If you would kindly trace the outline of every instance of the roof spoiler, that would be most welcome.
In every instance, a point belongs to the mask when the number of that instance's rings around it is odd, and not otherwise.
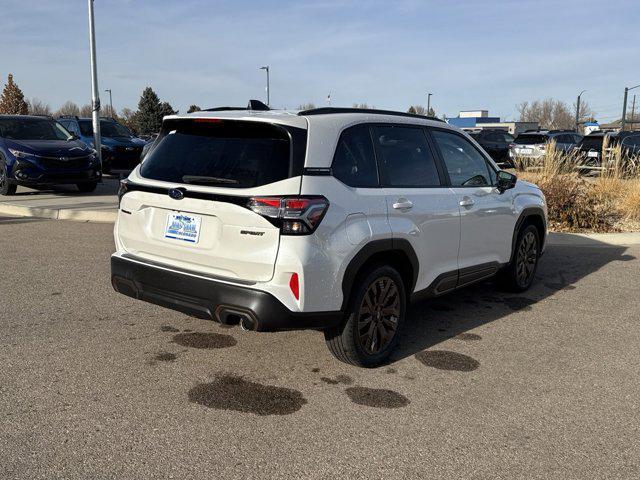
[[[205,109],[202,111],[208,111],[212,112],[221,111],[267,111],[271,110],[269,106],[258,100],[250,99],[248,103],[247,107],[235,107],[227,106]]]

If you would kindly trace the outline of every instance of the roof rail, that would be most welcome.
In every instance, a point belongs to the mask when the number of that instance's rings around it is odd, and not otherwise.
[[[432,120],[441,122],[445,122],[437,117],[431,117],[397,111],[374,109],[348,108],[349,107],[321,107],[312,109],[299,111],[297,115],[302,116],[321,115],[330,114],[341,114],[354,113],[375,114],[397,116]]]
[[[77,120],[79,117],[76,115],[60,115],[56,118],[72,118]]]
[[[258,100],[251,99],[248,103],[247,107],[231,107],[227,106],[211,108],[202,110],[203,111],[208,111],[212,112],[219,111],[235,111],[239,110],[241,111],[245,110],[252,111],[267,111],[271,110],[269,106]]]

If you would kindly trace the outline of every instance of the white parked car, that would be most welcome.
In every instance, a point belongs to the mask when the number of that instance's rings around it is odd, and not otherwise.
[[[116,252],[111,259],[113,287],[120,293],[202,318],[259,331],[306,328],[323,330],[330,351],[340,360],[360,366],[375,366],[384,361],[396,345],[411,299],[441,295],[497,274],[510,289],[522,292],[532,284],[547,233],[547,212],[544,196],[537,187],[499,169],[486,153],[466,134],[438,120],[396,112],[334,108],[322,108],[300,112],[240,110],[232,111],[205,111],[166,117],[158,140],[145,159],[121,185],[119,213],[115,229]]]

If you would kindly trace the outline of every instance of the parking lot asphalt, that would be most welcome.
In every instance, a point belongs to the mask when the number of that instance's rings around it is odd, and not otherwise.
[[[596,240],[582,245],[551,245],[543,258],[534,289],[521,295],[505,294],[489,282],[414,306],[400,348],[388,365],[369,371],[341,364],[331,357],[319,332],[256,333],[224,328],[116,294],[110,287],[109,256],[113,249],[112,225],[0,217],[0,479],[289,478],[293,479],[496,478],[638,478],[640,474],[640,399],[638,347],[640,340],[640,246],[599,245]]]

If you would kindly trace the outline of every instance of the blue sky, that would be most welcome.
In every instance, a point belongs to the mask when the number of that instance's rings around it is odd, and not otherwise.
[[[432,104],[439,114],[456,115],[459,110],[485,108],[504,118],[514,118],[518,102],[551,96],[572,104],[580,90],[602,121],[620,117],[623,87],[640,84],[640,4],[637,0],[581,1],[474,0],[440,1],[394,0],[245,1],[189,0],[95,0],[100,90],[113,89],[115,109],[136,106],[143,87],[152,86],[162,99],[184,112],[192,102],[203,107],[223,105],[244,105],[249,98],[264,98],[265,77],[259,66],[271,65],[272,106],[293,108],[306,101],[326,106],[326,95],[331,92],[333,105],[346,106],[362,101],[377,107],[404,110],[411,104],[426,104],[426,92],[433,92]],[[0,84],[11,71],[27,97],[38,97],[56,108],[68,99],[80,104],[90,102],[90,85],[86,0],[0,0]],[[103,103],[109,99],[101,92]]]

